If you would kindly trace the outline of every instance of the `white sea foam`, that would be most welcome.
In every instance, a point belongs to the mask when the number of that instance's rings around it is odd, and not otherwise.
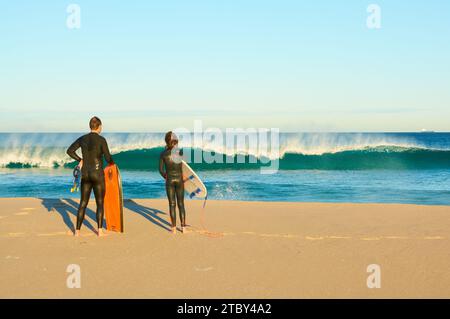
[[[386,147],[393,151],[399,151],[414,148],[427,148],[413,139],[403,136],[385,134],[347,133],[280,133],[278,154],[281,159],[288,153],[310,155],[321,155],[327,153],[335,153],[352,150],[362,150],[370,148]],[[72,161],[66,154],[66,148],[81,134],[0,134],[0,168],[12,163],[41,167],[49,167],[60,166]],[[114,134],[105,134],[112,154],[135,150],[150,149],[164,146],[164,133],[116,133]],[[227,148],[224,141],[220,143],[216,141],[204,141],[201,147],[204,151],[210,151],[230,156],[241,154],[259,157],[268,156],[268,150],[257,146],[249,148],[246,144],[236,145]],[[193,141],[189,143],[181,143],[182,148],[194,147]]]

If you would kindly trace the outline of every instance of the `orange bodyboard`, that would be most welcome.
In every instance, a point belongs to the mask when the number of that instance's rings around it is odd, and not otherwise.
[[[106,191],[105,193],[104,204],[107,230],[112,231],[119,232],[123,232],[123,198],[122,185],[120,173],[118,168],[115,164],[107,166],[104,170]]]

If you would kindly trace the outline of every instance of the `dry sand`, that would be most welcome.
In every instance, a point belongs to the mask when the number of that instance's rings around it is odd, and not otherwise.
[[[422,297],[450,298],[450,207],[405,205],[371,204],[280,203],[266,202],[209,201],[204,212],[200,201],[187,201],[188,223],[192,225],[192,233],[171,235],[168,230],[167,200],[126,200],[125,205],[125,234],[110,233],[107,237],[97,238],[93,231],[95,202],[91,202],[81,237],[75,238],[69,235],[75,221],[77,201],[72,199],[57,200],[18,199],[0,199],[0,297],[86,298],[96,297],[149,298],[368,298],[392,297],[397,298]],[[81,288],[68,289],[66,285],[68,264],[78,264],[81,268]],[[381,289],[367,288],[367,267],[370,263],[381,266]],[[209,232],[202,231],[202,222]]]

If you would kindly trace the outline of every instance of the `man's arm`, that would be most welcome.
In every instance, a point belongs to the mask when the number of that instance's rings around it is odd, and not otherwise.
[[[107,145],[106,139],[103,138],[102,150],[106,161],[110,164],[114,164],[114,162],[109,150],[108,143]]]
[[[81,162],[82,160],[82,158],[78,156],[79,155],[75,152],[80,148],[80,139],[78,139],[67,149],[67,153],[70,157],[78,162]]]

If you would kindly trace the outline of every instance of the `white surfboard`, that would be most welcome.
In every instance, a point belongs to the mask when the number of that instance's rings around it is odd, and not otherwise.
[[[204,184],[201,180],[188,164],[184,161],[182,161],[182,169],[183,179],[185,180],[184,185],[185,192],[188,194],[189,198],[206,199],[207,197],[207,190]]]

